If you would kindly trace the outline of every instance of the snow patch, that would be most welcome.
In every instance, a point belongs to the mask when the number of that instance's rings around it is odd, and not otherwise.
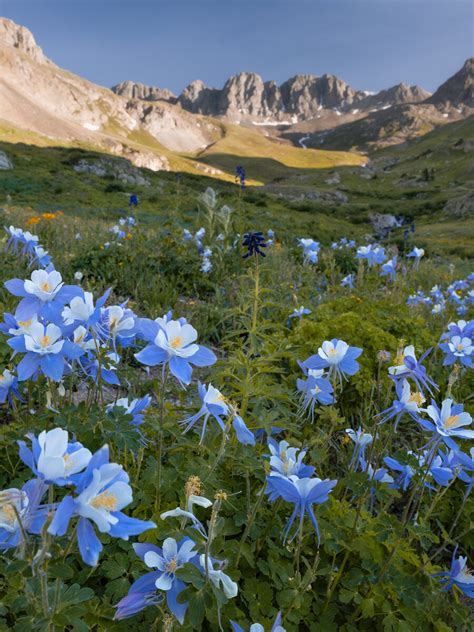
[[[101,126],[93,123],[92,123],[87,122],[82,125],[85,129],[87,129],[91,131],[96,131],[100,130]]]

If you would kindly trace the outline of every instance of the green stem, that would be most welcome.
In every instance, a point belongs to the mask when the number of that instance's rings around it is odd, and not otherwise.
[[[251,514],[249,518],[240,542],[236,558],[235,566],[237,567],[241,556],[244,544],[247,538],[252,527],[259,509],[263,501],[264,496],[264,492],[267,484],[266,480],[258,496],[256,503],[255,503]]]

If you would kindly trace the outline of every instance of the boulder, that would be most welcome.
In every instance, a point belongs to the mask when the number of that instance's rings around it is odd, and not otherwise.
[[[6,152],[0,151],[0,170],[8,170],[13,168],[13,165],[11,161],[5,153]]]
[[[446,203],[443,210],[447,213],[454,216],[459,217],[468,217],[474,214],[474,194],[468,194],[450,200]]]

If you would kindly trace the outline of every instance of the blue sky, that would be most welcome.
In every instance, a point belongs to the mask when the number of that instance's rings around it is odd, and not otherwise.
[[[281,82],[297,73],[336,74],[358,89],[377,90],[403,81],[433,90],[460,67],[466,58],[473,55],[473,2],[464,0],[59,0],[58,0],[0,0],[0,14],[30,28],[47,55],[59,65],[102,85],[110,86],[125,79],[166,87],[178,93],[191,81],[200,78],[208,85],[220,87],[229,76],[240,71],[254,71],[269,79]]]

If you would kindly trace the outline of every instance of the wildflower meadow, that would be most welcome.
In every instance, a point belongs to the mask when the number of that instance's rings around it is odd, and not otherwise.
[[[248,217],[245,166],[238,166],[231,196],[205,186],[194,200],[180,197],[180,180],[166,221],[142,214],[140,196],[130,192],[122,210],[85,214],[7,206],[3,212],[4,234],[1,241],[0,278],[0,629],[19,631],[212,630],[256,632],[329,631],[471,631],[474,576],[469,568],[473,555],[474,426],[473,422],[474,274],[466,261],[435,254],[417,242],[417,232],[400,227],[381,242],[358,229],[351,234],[316,225],[306,233],[264,211]]]

